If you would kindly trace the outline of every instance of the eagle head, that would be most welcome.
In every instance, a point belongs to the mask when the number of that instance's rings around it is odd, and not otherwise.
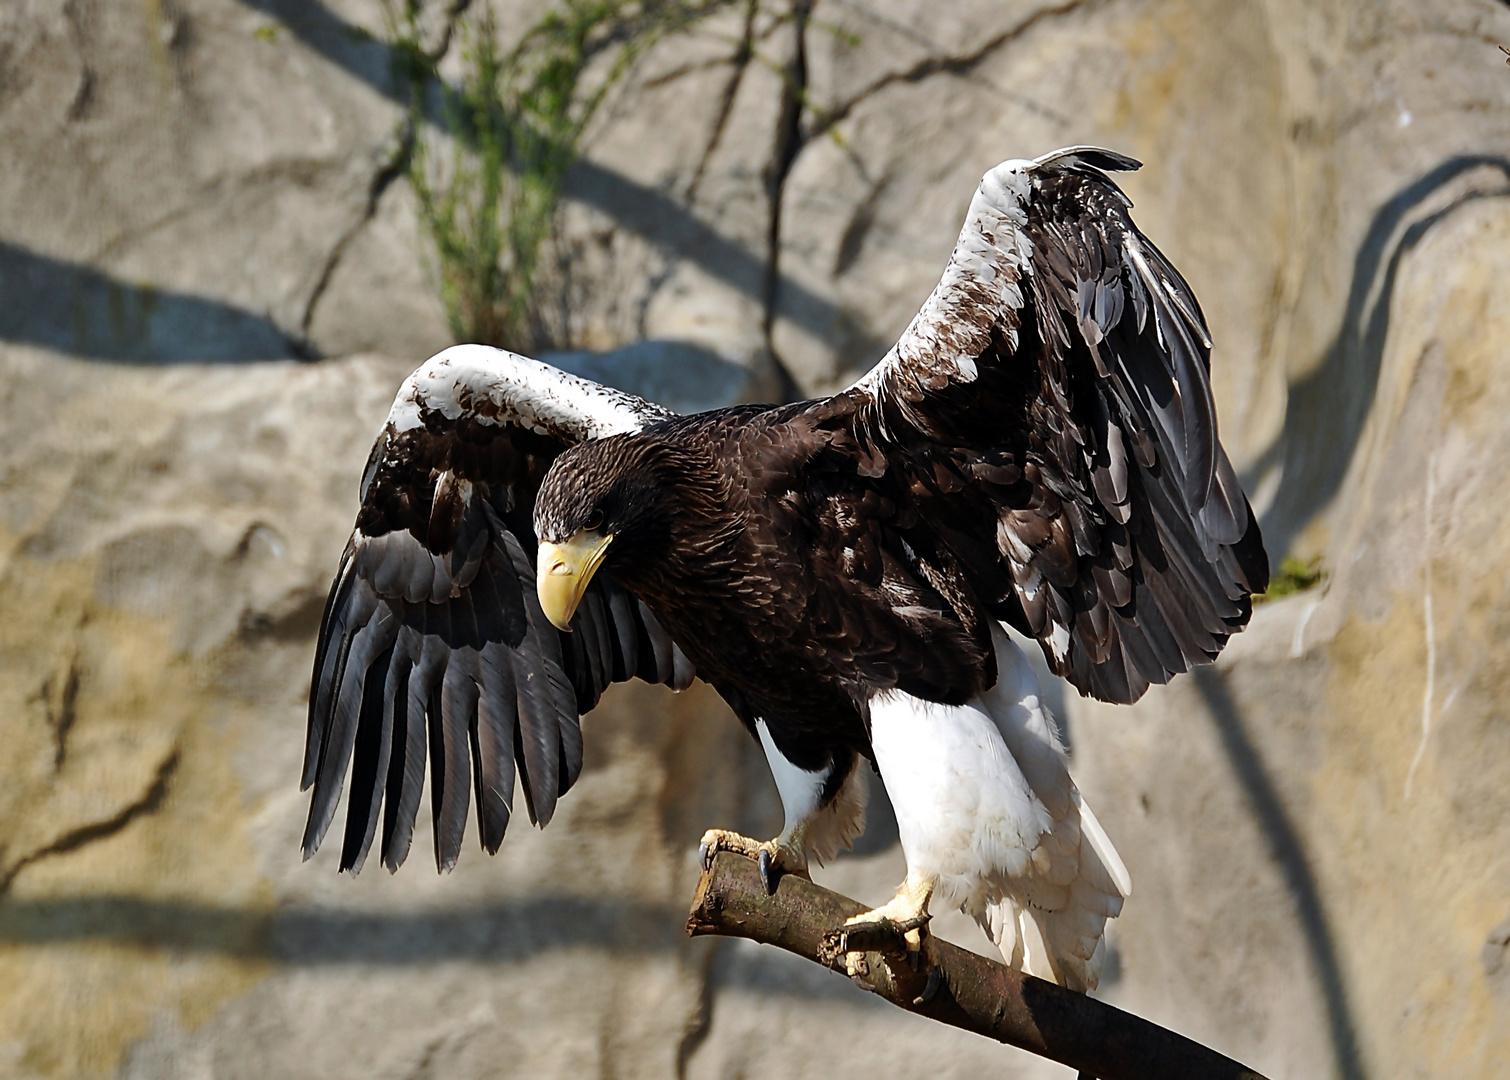
[[[565,631],[595,572],[606,562],[635,576],[634,570],[663,559],[670,544],[671,510],[688,472],[680,449],[664,440],[640,434],[622,434],[583,443],[559,455],[544,477],[535,502],[534,525],[538,540],[536,584],[542,610],[553,624]]]

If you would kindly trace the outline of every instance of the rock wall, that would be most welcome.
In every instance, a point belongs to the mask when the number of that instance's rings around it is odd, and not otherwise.
[[[565,366],[637,386],[685,408],[836,387],[884,351],[934,283],[978,174],[999,159],[1084,141],[1112,145],[1148,162],[1126,182],[1139,221],[1196,286],[1218,342],[1213,365],[1225,438],[1262,514],[1272,553],[1322,557],[1322,587],[1263,606],[1220,663],[1122,710],[1064,698],[1080,784],[1131,867],[1137,890],[1112,933],[1116,962],[1101,995],[1281,1077],[1498,1077],[1510,1053],[1510,738],[1505,661],[1510,320],[1510,146],[1510,7],[1498,1],[1095,0],[817,1],[806,25],[780,5],[736,6],[647,55],[598,121],[572,183],[557,252]],[[646,1075],[1065,1075],[1065,1070],[889,1010],[836,977],[753,947],[681,939],[696,837],[710,823],[772,831],[777,807],[760,760],[711,692],[624,687],[587,719],[588,770],[547,833],[517,828],[493,861],[469,851],[451,876],[429,874],[422,841],[400,875],[336,876],[332,856],[297,862],[303,803],[295,788],[313,635],[369,443],[400,377],[449,337],[409,192],[393,165],[403,114],[382,5],[365,0],[37,0],[0,14],[0,691],[0,1077]],[[902,867],[883,800],[859,849],[819,877],[863,900],[885,900]],[[517,34],[540,5],[498,3],[503,30]],[[982,944],[963,919],[939,919],[945,937]],[[442,40],[447,5],[431,4],[426,25]]]

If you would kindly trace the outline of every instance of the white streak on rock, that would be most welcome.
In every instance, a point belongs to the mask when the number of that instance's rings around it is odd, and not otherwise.
[[[1435,450],[1428,456],[1424,512],[1424,583],[1423,606],[1426,653],[1426,675],[1421,714],[1421,733],[1419,743],[1408,770],[1404,788],[1404,798],[1410,800],[1415,773],[1423,758],[1431,731],[1433,698],[1435,693],[1436,651],[1434,625],[1431,539],[1433,515]]]
[[[1304,635],[1309,623],[1319,608],[1321,601],[1317,599],[1311,599],[1297,622],[1293,635],[1290,653],[1291,658],[1301,658],[1304,654]]]

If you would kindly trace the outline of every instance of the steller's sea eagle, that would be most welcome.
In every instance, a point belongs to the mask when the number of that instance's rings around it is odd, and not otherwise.
[[[703,850],[730,849],[758,859],[765,879],[831,856],[863,829],[863,757],[876,768],[894,805],[908,872],[894,899],[857,922],[888,921],[915,945],[933,898],[958,904],[982,924],[1010,963],[1083,991],[1097,983],[1106,919],[1118,915],[1131,883],[1118,854],[1075,787],[1032,668],[1003,626],[1037,640],[1051,669],[1096,699],[1123,703],[1216,654],[1246,622],[1269,573],[1257,523],[1217,435],[1204,317],[1186,281],[1129,219],[1129,201],[1105,172],[1140,166],[1111,151],[1076,146],[1033,160],[1008,160],[984,175],[942,279],[898,342],[871,372],[836,396],[778,406],[737,406],[686,416],[496,348],[458,345],[430,359],[403,384],[363,475],[358,519],[328,598],[315,659],[303,784],[314,788],[303,846],[307,858],[321,844],[351,772],[340,868],[359,870],[382,822],[381,861],[395,870],[408,854],[428,759],[437,866],[455,865],[473,800],[483,848],[496,852],[510,818],[516,774],[530,820],[543,826],[583,766],[579,718],[612,682],[634,677],[684,687],[697,675],[716,688],[765,751],[785,812],[781,835],[764,843],[712,829]]]

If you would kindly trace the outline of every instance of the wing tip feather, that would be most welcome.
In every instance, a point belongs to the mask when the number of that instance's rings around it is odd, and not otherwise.
[[[1086,167],[1103,172],[1128,172],[1140,170],[1143,166],[1142,162],[1130,156],[1104,148],[1091,145],[1076,145],[1052,151],[1033,160],[1036,169],[1055,171],[1079,171]]]

